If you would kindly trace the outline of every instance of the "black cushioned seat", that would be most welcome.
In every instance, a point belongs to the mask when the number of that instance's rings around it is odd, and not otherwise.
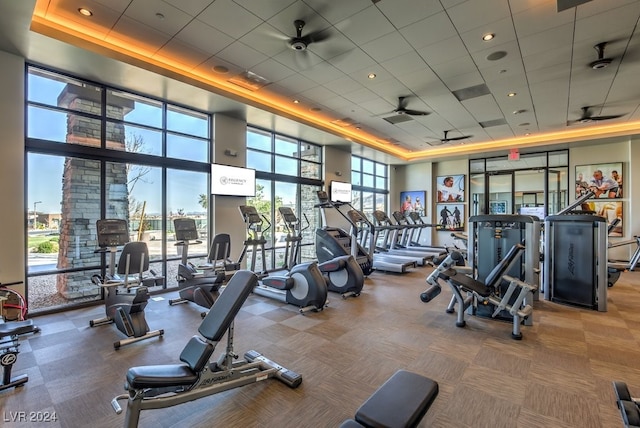
[[[129,369],[126,376],[129,387],[136,389],[174,387],[191,385],[197,381],[201,372],[207,364],[215,348],[215,343],[220,341],[233,322],[234,318],[257,283],[257,277],[250,271],[238,271],[229,282],[225,290],[216,301],[201,324],[198,330],[208,341],[203,340],[197,336],[193,336],[181,353],[180,360],[185,364],[158,365],[133,367]]]
[[[129,369],[126,377],[128,385],[135,389],[162,387],[171,387],[192,385],[198,378],[198,373],[195,373],[187,364],[176,364],[172,365],[165,365],[134,367]]]
[[[23,321],[13,321],[4,323],[0,323],[0,338],[7,336],[21,335],[29,333],[34,332],[36,328],[34,325],[32,320],[27,320]]]
[[[510,249],[504,257],[487,276],[484,283],[465,275],[455,275],[448,278],[453,284],[465,290],[473,292],[484,298],[489,297],[492,293],[494,288],[498,286],[502,278],[513,261],[525,248],[522,244],[517,244],[510,248]]]
[[[387,427],[399,428],[408,427],[415,427],[421,420],[438,394],[438,383],[421,375],[403,370],[399,370],[391,377],[367,399],[356,412],[355,419],[358,423],[366,427],[382,428]],[[357,426],[352,424],[345,427]]]

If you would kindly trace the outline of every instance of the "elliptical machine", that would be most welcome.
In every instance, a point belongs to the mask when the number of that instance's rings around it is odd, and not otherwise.
[[[97,220],[97,232],[99,249],[94,252],[105,254],[110,253],[109,272],[104,278],[99,275],[94,275],[91,282],[106,289],[105,303],[106,317],[90,321],[90,327],[111,323],[115,324],[118,329],[128,337],[113,344],[116,350],[125,345],[146,339],[163,335],[165,330],[158,330],[150,331],[144,315],[144,310],[149,298],[148,287],[163,279],[159,277],[144,277],[143,273],[149,269],[149,257],[147,245],[143,242],[129,242],[128,228],[126,220],[116,219]],[[118,246],[123,246],[120,258],[116,268],[116,254]],[[136,274],[130,276],[130,268],[139,268]]]
[[[192,302],[207,309],[211,308],[219,294],[219,289],[225,278],[225,273],[216,271],[212,269],[201,270],[188,261],[188,250],[190,245],[203,243],[198,238],[198,234],[195,220],[191,218],[175,218],[174,223],[176,241],[176,246],[182,248],[181,262],[178,267],[177,279],[179,288],[179,298],[169,300],[169,305]]]
[[[245,223],[248,237],[244,242],[244,247],[238,262],[242,261],[247,252],[251,249],[250,269],[261,279],[254,289],[254,293],[300,307],[300,314],[311,310],[316,311],[324,310],[327,300],[327,285],[316,261],[298,264],[285,271],[279,271],[280,275],[267,272],[265,258],[265,248],[266,240],[263,235],[272,225],[265,216],[259,214],[255,207],[241,205],[239,209]],[[256,273],[256,261],[258,251],[261,255],[262,271]],[[267,221],[267,227],[263,229],[262,224]]]
[[[329,291],[340,293],[343,298],[354,297],[359,296],[364,285],[364,275],[361,268],[352,255],[342,255],[318,264],[319,269],[324,275],[327,281],[327,287]],[[285,263],[287,268],[292,267],[297,263],[300,246],[302,239],[302,231],[307,229],[310,224],[305,214],[303,214],[307,225],[303,228],[300,221],[290,207],[279,207],[279,211],[285,224],[287,230],[285,254]]]

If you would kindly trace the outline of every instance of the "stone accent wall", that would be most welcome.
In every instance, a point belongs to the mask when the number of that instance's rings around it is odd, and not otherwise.
[[[63,190],[62,194],[59,251],[57,268],[62,269],[77,268],[99,264],[101,255],[93,253],[97,247],[96,222],[100,217],[100,198],[101,186],[99,161],[67,157],[65,161],[62,183]],[[106,172],[108,205],[107,212],[115,217],[122,218],[128,214],[127,172],[125,164],[109,164]],[[101,120],[70,113],[67,117],[67,134],[66,143],[96,147],[100,147],[102,127]],[[67,85],[58,97],[58,105],[75,111],[101,115],[101,93],[93,88],[82,87],[75,85]],[[86,272],[74,272],[57,276],[57,291],[68,299],[99,295],[100,291],[89,279]],[[108,148],[125,150],[125,134],[124,125],[107,122],[106,136]],[[116,98],[115,101],[121,100],[120,106],[115,103],[108,106],[109,117],[122,119],[132,107],[132,101]]]

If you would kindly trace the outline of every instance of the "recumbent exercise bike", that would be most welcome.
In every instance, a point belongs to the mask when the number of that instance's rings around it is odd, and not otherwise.
[[[157,276],[151,272],[153,276],[145,276],[144,273],[149,270],[149,252],[145,242],[129,242],[128,228],[126,220],[116,219],[103,219],[97,221],[98,249],[94,252],[103,254],[110,253],[109,272],[104,277],[95,274],[91,280],[98,286],[106,289],[105,304],[106,317],[90,321],[91,327],[110,323],[114,323],[119,330],[128,337],[113,343],[116,350],[125,345],[146,339],[163,335],[165,330],[150,330],[145,318],[144,310],[148,302],[149,296],[147,287],[162,284],[163,278]],[[116,271],[116,254],[118,246],[123,246]],[[136,269],[135,274],[131,274],[132,269]]]

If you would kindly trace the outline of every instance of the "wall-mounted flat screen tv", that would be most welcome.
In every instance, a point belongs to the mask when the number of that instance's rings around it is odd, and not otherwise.
[[[332,202],[352,202],[352,187],[351,183],[336,181],[332,181],[330,184],[330,198]]]
[[[255,196],[255,170],[253,169],[216,164],[212,164],[211,169],[211,191],[212,195],[238,196],[251,197]]]

